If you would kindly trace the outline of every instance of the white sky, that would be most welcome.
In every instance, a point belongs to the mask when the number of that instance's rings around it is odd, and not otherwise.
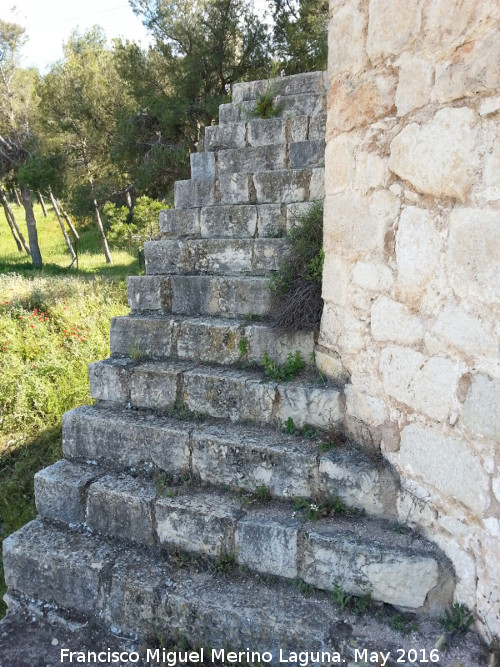
[[[81,32],[97,23],[104,29],[109,40],[116,37],[121,37],[139,42],[145,46],[148,42],[147,32],[140,18],[134,14],[126,0],[35,0],[0,0],[0,17],[4,20],[16,22],[25,27],[29,40],[23,48],[22,66],[37,66],[42,73],[52,63],[62,57],[62,44],[67,41],[73,29],[78,28]]]

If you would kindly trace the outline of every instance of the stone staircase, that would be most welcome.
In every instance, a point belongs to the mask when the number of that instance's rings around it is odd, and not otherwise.
[[[276,336],[266,318],[271,312],[267,278],[277,269],[287,247],[286,237],[300,212],[323,195],[326,80],[322,72],[282,78],[274,83],[283,100],[282,116],[265,120],[248,115],[267,82],[235,85],[232,103],[220,107],[220,125],[206,128],[205,151],[191,155],[192,179],[175,183],[175,209],[161,212],[161,239],[145,244],[146,275],[127,280],[131,315],[113,320],[111,327],[111,358],[90,366],[91,392],[97,403],[71,411],[63,417],[63,460],[35,475],[38,518],[4,541],[4,563],[11,614],[27,611],[43,621],[49,616],[94,623],[125,640],[182,639],[194,646],[273,651],[277,663],[279,650],[337,650],[352,665],[358,648],[393,653],[387,664],[396,664],[397,648],[430,652],[442,630],[437,620],[452,603],[455,580],[450,565],[436,547],[396,522],[397,478],[381,460],[351,442],[331,439],[342,421],[343,392],[314,373],[314,332]],[[310,370],[289,383],[269,380],[262,367],[263,354],[281,363],[299,351]],[[460,657],[473,655],[471,664],[482,664],[477,643],[465,638],[458,643]],[[401,611],[418,617],[419,632],[400,634],[410,621],[401,621]],[[452,664],[453,650],[439,664]]]

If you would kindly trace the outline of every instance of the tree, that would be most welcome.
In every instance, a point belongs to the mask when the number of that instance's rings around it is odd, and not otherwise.
[[[17,24],[0,20],[0,177],[4,178],[9,176],[20,184],[22,200],[25,212],[29,243],[33,266],[37,268],[42,267],[42,258],[38,242],[38,236],[31,198],[31,193],[27,184],[19,180],[19,170],[31,155],[34,149],[34,135],[32,129],[32,124],[37,104],[35,90],[35,86],[38,76],[35,70],[23,70],[18,66],[19,52],[25,41],[25,30]]]
[[[110,156],[114,141],[116,115],[125,102],[121,82],[115,67],[111,52],[106,48],[104,32],[97,26],[83,34],[74,32],[64,49],[64,59],[53,67],[46,76],[41,91],[43,109],[49,125],[58,136],[59,145],[63,149],[74,176],[73,188],[78,195],[78,184],[85,181],[107,263],[112,261],[100,212],[98,185],[106,182],[108,191],[122,187],[126,184],[126,175],[120,174],[111,161]]]
[[[329,8],[328,0],[272,0],[273,5],[274,33],[274,48],[277,61],[277,69],[284,69],[289,74],[326,69],[328,49],[327,41]]]

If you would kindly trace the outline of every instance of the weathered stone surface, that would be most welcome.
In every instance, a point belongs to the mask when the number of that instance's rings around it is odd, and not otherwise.
[[[74,609],[84,614],[97,613],[101,602],[103,578],[115,555],[112,549],[89,536],[76,533],[63,533],[45,526],[36,519],[3,541],[3,560],[6,584],[12,589],[30,597],[58,605],[66,609]]]
[[[245,123],[240,122],[228,123],[223,126],[215,125],[205,127],[205,150],[212,151],[223,149],[241,148],[245,146]]]
[[[248,349],[246,355],[248,361],[253,362],[262,363],[262,358],[265,352],[272,359],[279,363],[283,363],[287,360],[289,355],[293,355],[297,352],[299,352],[303,361],[309,366],[314,348],[314,337],[313,332],[309,331],[285,332],[278,337],[273,335],[268,325],[259,323],[255,324],[250,324],[245,327],[245,334]]]
[[[292,169],[303,169],[324,166],[324,158],[325,144],[324,140],[317,140],[313,141],[307,141],[291,143],[289,146],[289,155],[290,165]]]
[[[462,422],[467,429],[475,435],[484,436],[496,440],[500,439],[500,380],[491,378],[484,374],[478,373],[473,377],[464,406],[462,417]]]
[[[476,115],[473,110],[466,108],[444,108],[437,112],[432,120],[421,125],[414,123],[406,126],[391,142],[390,169],[399,176],[408,181],[420,192],[438,197],[455,197],[463,201],[466,197],[472,185],[474,174],[470,158],[474,152],[476,131]]]
[[[397,55],[407,48],[415,39],[420,29],[423,0],[417,0],[403,7],[397,0],[370,0],[369,7],[368,35],[366,45],[366,51],[372,61],[392,55]]]
[[[257,227],[257,207],[249,205],[242,205],[238,206],[225,206],[209,207],[201,209],[201,217],[200,226],[201,236],[206,238],[210,237],[219,238],[229,237],[230,238],[238,238],[251,237],[255,236]]]
[[[232,98],[235,103],[253,99],[269,90],[281,95],[295,95],[307,93],[317,93],[323,91],[323,72],[315,71],[317,72],[308,72],[282,77],[274,78],[267,80],[239,83],[234,84],[232,88]]]
[[[309,199],[309,189],[311,178],[311,171],[307,170],[286,170],[282,171],[256,173],[253,178],[255,185],[257,198],[257,202],[262,203],[274,203],[278,202],[285,203],[304,201]]]
[[[235,536],[235,546],[238,562],[256,571],[288,578],[295,578],[297,574],[297,536],[302,523],[298,520],[278,513],[274,514],[270,512],[263,515],[255,513],[239,521]]]
[[[231,174],[240,173],[252,173],[262,171],[281,170],[286,168],[286,153],[284,145],[275,144],[254,147],[247,147],[239,149],[232,149],[221,151],[218,156],[219,174],[227,173]]]
[[[433,67],[427,61],[420,58],[404,58],[399,67],[399,75],[398,84],[395,101],[397,109],[397,115],[402,116],[429,103],[433,84]]]
[[[403,208],[400,218],[396,239],[397,286],[403,297],[413,305],[418,306],[423,293],[429,282],[435,275],[440,261],[442,242],[430,212],[416,207]]]
[[[328,74],[331,82],[341,75],[354,75],[362,70],[366,62],[365,38],[366,16],[358,7],[348,3],[341,7],[333,13],[332,19],[329,23],[328,50]]]
[[[405,471],[424,480],[440,493],[454,497],[476,512],[483,512],[489,506],[488,477],[479,460],[469,448],[465,440],[443,434],[439,430],[411,423],[402,430],[399,462]]]
[[[106,475],[91,485],[88,493],[87,512],[87,524],[92,531],[111,537],[122,539],[145,545],[152,545],[154,537],[153,518],[153,504],[156,494],[154,483],[149,481],[136,479],[127,475]]]
[[[350,384],[345,387],[346,407],[346,415],[354,417],[369,425],[377,427],[382,425],[387,418],[387,409],[384,401],[382,398],[371,396],[354,385]]]
[[[292,95],[283,95],[277,103],[281,104],[282,108],[279,114],[280,117],[301,116],[313,116],[326,110],[326,98],[324,93],[320,94],[301,93]],[[224,104],[219,106],[219,124],[224,125],[241,121],[246,121],[251,119],[255,114],[255,100],[245,100],[237,104]]]
[[[356,136],[348,133],[344,133],[335,137],[327,143],[325,153],[326,164],[325,173],[325,191],[327,196],[342,192],[346,190],[354,180],[356,167],[355,149],[356,141]]]
[[[474,35],[480,32],[481,26],[497,22],[498,16],[498,5],[496,0],[489,0],[479,3],[469,0],[465,2],[458,0],[437,0],[425,5],[423,9],[425,20],[426,29],[422,36],[423,40],[423,48],[427,51],[449,54],[452,49],[470,42]]]
[[[186,208],[182,209],[165,209],[159,212],[159,223],[161,232],[166,236],[174,238],[192,237],[196,237],[200,235],[200,210],[197,208]]]
[[[302,141],[306,139],[313,140],[325,140],[326,123],[327,113],[320,113],[310,118],[308,124],[309,126],[307,135],[302,133],[307,125],[304,120],[299,117],[290,119],[291,137],[292,141]]]
[[[288,212],[288,207],[282,207],[281,204],[267,204],[263,205],[257,205],[258,220],[257,225],[258,237],[277,237],[285,232],[287,228]]]
[[[63,417],[63,454],[69,459],[97,461],[115,469],[156,465],[161,470],[176,473],[187,467],[189,462],[189,431],[184,424],[147,413],[143,414],[122,409],[107,409],[85,406],[66,413]]]
[[[137,315],[135,316],[126,316],[114,318],[111,323],[110,342],[111,354],[115,356],[127,356],[134,360],[151,357],[163,358],[176,355],[177,347],[177,340],[179,333],[179,324],[175,318],[167,316],[151,315]],[[119,400],[124,395],[122,390],[115,400]],[[104,400],[111,400],[100,396]],[[93,370],[93,365],[89,371]]]
[[[284,144],[286,141],[286,120],[282,118],[259,119],[251,119],[247,124],[247,136],[249,144],[254,147],[261,146],[268,146],[279,143]]]
[[[394,284],[394,280],[392,272],[385,264],[381,263],[360,262],[355,263],[352,276],[354,281],[358,286],[371,291],[382,292],[390,290]]]
[[[500,303],[500,227],[498,223],[498,211],[491,209],[455,208],[450,215],[450,230],[446,260],[448,275],[453,288],[458,295],[473,301],[478,300],[484,303]]]
[[[500,69],[498,65],[500,61],[500,43],[498,27],[496,27],[481,38],[471,41],[456,49],[450,60],[436,66],[436,79],[434,89],[434,96],[440,104],[464,97],[471,97],[479,93],[492,92],[497,91],[500,85]]]
[[[129,397],[129,389],[127,383],[129,376],[130,364],[130,360],[122,359],[112,363],[96,362],[89,364],[89,371],[90,389],[92,397],[100,400],[109,401],[126,402]]]
[[[234,553],[234,536],[237,521],[244,513],[239,504],[227,495],[203,492],[185,494],[168,498],[161,498],[157,500],[155,505],[158,537],[160,544],[167,547],[176,547],[187,551],[215,557]]]
[[[424,328],[421,319],[409,311],[404,305],[384,296],[382,296],[373,303],[371,310],[371,331],[374,339],[380,341],[391,341],[403,344],[412,345],[423,339]]]
[[[127,279],[127,293],[129,305],[132,311],[157,311],[170,312],[172,305],[172,293],[171,280],[169,277],[153,276],[129,276]]]
[[[178,394],[179,375],[191,368],[191,364],[176,363],[146,362],[135,367],[131,375],[130,384],[130,401],[133,406],[163,410],[170,408],[175,404]]]
[[[343,80],[333,83],[330,90],[328,104],[329,111],[327,123],[327,139],[335,133],[349,131],[353,129],[373,122],[379,118],[392,113],[394,106],[397,81],[396,77],[372,70],[354,79]]]
[[[283,423],[292,418],[297,426],[308,424],[322,428],[332,428],[342,420],[342,411],[340,401],[340,393],[337,389],[314,387],[309,387],[297,384],[295,385],[284,383],[278,386],[280,401],[279,417]]]
[[[215,154],[212,152],[205,152],[194,153],[190,153],[191,180],[215,180]]]
[[[215,180],[190,180],[176,181],[174,185],[174,200],[176,209],[188,209],[215,204]]]
[[[309,189],[309,201],[323,201],[325,196],[324,183],[324,168],[320,167],[317,167],[312,169],[310,184]]]
[[[77,525],[85,522],[85,506],[88,487],[98,474],[96,470],[85,465],[72,464],[65,460],[61,460],[49,467],[36,473],[34,480],[36,508],[39,514],[44,518],[62,522],[73,525]]]
[[[483,319],[472,315],[463,308],[449,303],[441,311],[432,330],[433,334],[438,337],[446,344],[476,358],[480,356],[495,356],[498,350],[498,343],[492,335],[491,328]]]
[[[389,346],[382,351],[380,359],[380,368],[386,393],[412,408],[438,421],[446,421],[450,415],[456,395],[458,381],[465,368],[462,365],[443,357],[427,357],[413,349],[395,346]]]

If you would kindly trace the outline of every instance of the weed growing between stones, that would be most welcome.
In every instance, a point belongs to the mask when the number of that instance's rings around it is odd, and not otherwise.
[[[292,381],[296,376],[305,369],[305,363],[301,357],[300,352],[296,351],[295,355],[289,354],[284,364],[279,364],[268,356],[267,352],[264,352],[262,362],[266,375],[275,381],[280,382]]]
[[[271,495],[270,491],[267,486],[263,483],[256,487],[254,495],[256,499],[262,502],[265,502],[270,500],[271,499]]]
[[[284,103],[280,95],[277,95],[275,89],[272,87],[268,86],[265,92],[256,96],[256,101],[255,108],[247,112],[251,117],[266,119],[278,116],[282,111],[284,107]]]
[[[445,629],[451,632],[458,632],[463,633],[467,632],[474,622],[474,618],[472,612],[463,604],[455,603],[450,610],[445,610],[445,617],[441,622]]]
[[[313,594],[315,589],[312,585],[305,582],[301,577],[297,577],[294,581],[295,587],[299,593],[307,597]]]
[[[281,263],[279,270],[272,277],[270,283],[272,298],[272,320],[275,327],[281,331],[297,331],[307,329],[319,330],[323,304],[321,296],[324,255],[323,246],[323,203],[316,202],[305,213],[297,215],[297,224],[289,234],[289,251],[286,257]]]
[[[245,357],[248,351],[248,343],[247,339],[244,337],[240,340],[239,345],[240,356]]]
[[[339,583],[338,581],[333,581],[333,588],[331,598],[333,604],[342,610],[350,611],[357,615],[365,614],[371,607],[371,599],[369,594],[361,596],[357,596],[347,593]]]
[[[390,624],[391,628],[405,635],[409,634],[418,630],[418,623],[414,620],[407,620],[403,615],[399,614],[395,614],[392,618]]]

